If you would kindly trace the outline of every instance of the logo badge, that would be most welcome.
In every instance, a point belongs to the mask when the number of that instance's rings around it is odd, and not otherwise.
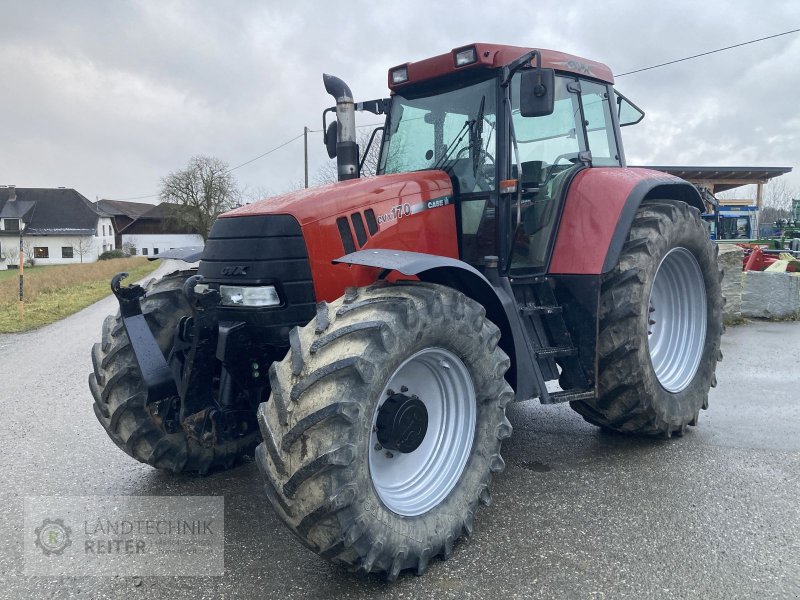
[[[40,548],[45,555],[50,555],[54,554],[59,555],[63,553],[64,549],[71,545],[72,542],[70,538],[71,533],[71,529],[65,525],[62,519],[54,519],[56,520],[45,519],[40,527],[35,529],[36,536],[35,545]]]
[[[232,265],[230,266],[226,266],[221,269],[221,274],[228,276],[245,276],[247,273],[247,266],[237,265]]]

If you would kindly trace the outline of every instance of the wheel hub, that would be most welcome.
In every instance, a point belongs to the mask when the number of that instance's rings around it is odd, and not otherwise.
[[[369,469],[373,486],[385,507],[401,516],[415,516],[427,512],[442,502],[457,484],[468,461],[476,431],[477,405],[471,374],[463,361],[449,350],[439,347],[428,347],[411,355],[390,375],[373,413],[369,450]]]
[[[677,393],[688,387],[697,372],[702,356],[705,341],[707,317],[705,285],[702,271],[694,255],[685,248],[675,247],[666,254],[658,267],[653,283],[648,306],[648,346],[652,365],[659,382],[668,392]]]
[[[403,453],[411,453],[420,446],[426,435],[428,424],[428,413],[424,403],[415,395],[410,397],[401,393],[396,393],[389,397],[379,409],[376,422],[377,436],[379,442],[383,448]]]

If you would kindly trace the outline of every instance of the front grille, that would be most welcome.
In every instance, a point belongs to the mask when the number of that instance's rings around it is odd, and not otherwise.
[[[305,326],[315,315],[315,296],[306,246],[297,220],[289,215],[260,215],[216,219],[205,246],[198,271],[209,284],[256,285],[275,285],[283,302],[279,307],[256,308],[250,307],[220,307],[219,320],[243,321],[252,327],[260,342],[286,347],[290,329],[296,325]]]

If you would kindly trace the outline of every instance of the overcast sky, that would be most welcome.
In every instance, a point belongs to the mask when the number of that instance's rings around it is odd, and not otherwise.
[[[73,187],[89,198],[126,198],[157,193],[161,176],[184,166],[192,154],[212,154],[235,166],[301,133],[304,125],[320,130],[322,110],[333,102],[322,86],[323,71],[342,77],[360,100],[387,96],[386,71],[391,66],[428,57],[476,41],[556,49],[604,62],[619,73],[800,27],[800,1],[755,1],[656,2],[636,1],[439,2],[411,0],[399,2],[222,1],[46,2],[0,0],[0,183],[28,187]],[[619,79],[616,86],[648,114],[641,124],[623,130],[629,164],[792,166],[791,184],[800,188],[800,33]],[[240,184],[254,191],[282,192],[303,181],[303,140],[299,140],[235,172]],[[320,133],[312,133],[309,143],[311,177],[327,159]],[[360,125],[377,121],[375,115],[358,116]]]

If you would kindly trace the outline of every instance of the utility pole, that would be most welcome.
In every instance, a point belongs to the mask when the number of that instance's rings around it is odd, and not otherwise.
[[[19,220],[20,224],[19,247],[19,303],[18,308],[19,316],[19,320],[24,320],[24,262],[23,239],[23,233],[24,225],[21,217]]]
[[[304,140],[304,175],[305,188],[309,188],[308,175],[308,132],[309,130],[307,126],[304,126],[304,130],[303,134]]]

